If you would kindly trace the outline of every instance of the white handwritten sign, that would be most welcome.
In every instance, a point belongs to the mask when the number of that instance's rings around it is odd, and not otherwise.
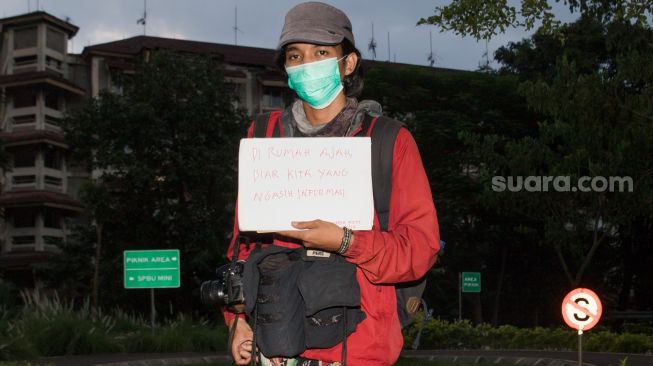
[[[362,230],[370,230],[373,222],[373,201],[371,171],[371,139],[363,137],[321,138],[250,138],[241,140],[239,156],[238,218],[240,231],[265,231],[292,230],[291,221],[305,221],[317,219],[333,222],[341,226]]]

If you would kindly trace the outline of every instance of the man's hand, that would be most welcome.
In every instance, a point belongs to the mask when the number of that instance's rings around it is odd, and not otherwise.
[[[313,220],[313,221],[291,222],[293,227],[301,230],[297,231],[280,231],[277,234],[303,241],[305,247],[332,252],[337,252],[341,245],[344,234],[344,229],[333,223],[321,220]],[[353,236],[352,243],[353,245]]]
[[[239,319],[237,323],[231,346],[231,353],[236,365],[247,365],[250,363],[252,355],[252,349],[253,333],[249,325],[245,319]],[[231,330],[233,323],[236,319],[236,317],[229,322],[229,329]]]

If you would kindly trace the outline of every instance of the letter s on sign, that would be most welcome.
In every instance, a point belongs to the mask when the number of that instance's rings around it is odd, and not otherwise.
[[[506,188],[506,181],[505,177],[499,176],[494,176],[491,181],[492,185],[492,190],[496,192],[504,192]]]

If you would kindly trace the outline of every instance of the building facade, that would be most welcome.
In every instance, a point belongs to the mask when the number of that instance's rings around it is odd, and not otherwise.
[[[292,96],[283,76],[277,71],[273,62],[275,51],[268,49],[142,36],[86,47],[81,54],[70,53],[68,49],[69,40],[77,33],[78,27],[45,12],[39,11],[0,20],[0,139],[10,159],[10,167],[2,172],[0,179],[0,278],[5,277],[21,287],[40,287],[35,268],[58,251],[58,244],[65,241],[70,233],[70,223],[84,212],[77,193],[82,183],[92,178],[94,173],[75,166],[68,161],[69,151],[60,123],[66,110],[82,104],[89,98],[96,97],[103,90],[117,90],[114,82],[116,74],[133,72],[136,58],[147,58],[151,50],[166,49],[184,53],[210,54],[222,61],[226,78],[234,87],[239,99],[239,107],[250,116],[265,111],[283,107]]]

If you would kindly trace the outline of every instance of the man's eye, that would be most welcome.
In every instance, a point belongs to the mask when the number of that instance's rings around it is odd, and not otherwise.
[[[328,55],[328,51],[326,50],[319,50],[318,53],[320,56],[324,56]]]
[[[299,55],[294,54],[292,55],[288,55],[287,59],[290,60],[295,60],[299,59]]]

